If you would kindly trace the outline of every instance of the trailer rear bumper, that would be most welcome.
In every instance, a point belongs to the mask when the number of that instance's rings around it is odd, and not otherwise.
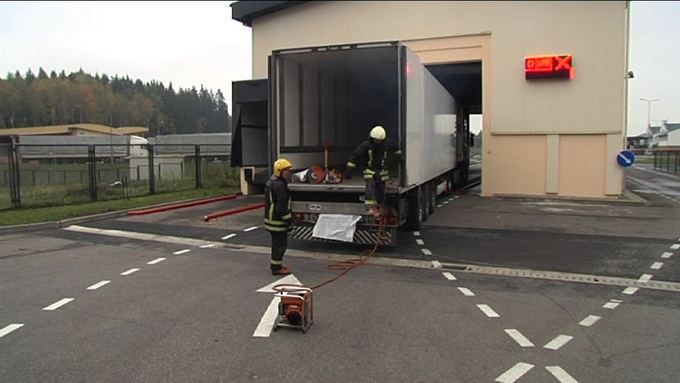
[[[366,245],[373,245],[377,244],[386,246],[393,245],[396,238],[396,228],[384,228],[384,230],[381,234],[377,227],[362,227],[358,226],[355,231],[352,243]],[[346,243],[339,241],[313,237],[313,225],[293,225],[290,235],[291,238],[296,239],[325,242]]]

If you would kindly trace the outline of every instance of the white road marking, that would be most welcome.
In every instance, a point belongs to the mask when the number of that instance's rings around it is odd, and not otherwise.
[[[424,241],[421,239],[416,239],[416,243],[419,245],[423,246],[424,245]]]
[[[187,253],[191,251],[190,249],[185,249],[178,251],[172,253],[175,255],[179,255]]]
[[[0,338],[24,326],[24,324],[14,323],[16,324],[11,324],[1,329],[0,330]]]
[[[534,367],[534,365],[522,362],[520,362],[496,378],[495,381],[501,383],[513,383],[520,378]]]
[[[55,310],[64,305],[74,300],[74,298],[64,298],[42,309],[46,311],[51,311]]]
[[[200,246],[200,248],[211,248],[217,246],[213,243],[209,244],[208,244]]]
[[[139,268],[133,268],[121,273],[121,275],[126,276],[127,276],[140,270]]]
[[[534,347],[534,344],[530,341],[522,334],[517,330],[515,329],[505,329],[505,332],[522,347]]]
[[[451,202],[448,200],[446,201],[444,201],[443,204],[447,204]]]
[[[436,260],[434,260],[431,262],[433,267],[436,268],[442,268],[442,264],[438,261]]]
[[[489,306],[485,304],[478,304],[477,307],[488,317],[495,318],[500,316]]]
[[[662,262],[654,262],[650,267],[650,269],[658,270],[662,267],[664,263]]]
[[[674,244],[669,248],[675,250],[680,249],[680,244]]]
[[[278,308],[279,298],[274,297],[267,308],[260,321],[256,329],[253,334],[253,337],[269,337],[275,321],[277,317],[278,313]]]
[[[609,301],[617,303],[621,303],[624,301],[617,299],[612,299]]]
[[[255,226],[242,230],[245,232],[249,232],[257,229],[258,227],[259,226]]]
[[[621,302],[617,302],[612,301],[605,303],[603,306],[603,308],[610,309],[615,309],[620,303]]]
[[[99,229],[76,225],[72,225],[64,228],[65,230],[90,234],[103,235],[114,237],[152,241],[189,246],[199,246],[205,244],[206,240],[201,240],[183,237],[168,236],[135,232],[106,229]]]
[[[450,198],[446,201],[450,202],[455,198]]]
[[[159,258],[158,258],[154,260],[147,262],[147,264],[152,265],[156,264],[165,260],[166,258],[161,257]]]
[[[669,259],[672,255],[673,257],[673,253],[669,252],[664,252],[661,256],[661,258],[665,259]]]
[[[439,204],[438,203],[437,208],[441,208],[443,205],[444,204]]]
[[[446,279],[451,280],[457,280],[456,277],[449,272],[443,272],[442,274]]]
[[[432,252],[428,249],[424,248],[422,249],[421,250],[424,255],[432,255]]]
[[[590,327],[602,318],[600,316],[590,315],[589,316],[585,318],[580,322],[579,321],[579,325],[587,327]]]
[[[466,288],[462,287],[458,287],[458,289],[463,295],[468,296],[475,296],[475,294],[470,290]]]
[[[568,335],[559,335],[551,341],[544,346],[544,348],[552,350],[558,350],[572,339],[573,339],[573,337]]]
[[[236,236],[238,234],[230,234],[228,235],[227,235],[221,238],[223,240],[227,240]]]
[[[419,236],[421,235],[419,231],[414,231],[413,234],[415,236]]]
[[[640,282],[645,283],[650,281],[653,276],[649,274],[642,274],[638,280]]]
[[[290,285],[302,285],[300,281],[292,274],[290,274],[255,291],[257,292],[274,293],[273,287],[277,285],[285,284]]]
[[[638,288],[634,287],[628,287],[622,292],[624,293],[622,294],[631,295],[635,294],[638,290]]]
[[[572,377],[564,370],[559,366],[546,366],[546,369],[561,383],[577,383],[579,382]]]
[[[112,281],[106,280],[104,280],[88,287],[87,286],[87,290],[95,290],[105,285],[110,283]]]

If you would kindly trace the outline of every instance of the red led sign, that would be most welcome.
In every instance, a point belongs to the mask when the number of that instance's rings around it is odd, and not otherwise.
[[[571,55],[556,55],[552,56],[528,57],[525,58],[525,79],[550,78],[565,78],[574,79],[574,73],[573,60]]]

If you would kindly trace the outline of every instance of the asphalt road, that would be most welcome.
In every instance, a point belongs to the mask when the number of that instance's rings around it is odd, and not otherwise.
[[[653,281],[678,282],[680,248],[680,205],[663,195],[668,179],[643,178],[648,172],[630,173],[647,183],[648,203],[642,205],[523,200],[485,199],[471,193],[439,200],[441,206],[420,233],[400,232],[399,247],[379,252],[381,264],[364,265],[331,284],[315,291],[315,323],[306,334],[285,328],[261,338],[253,335],[273,296],[256,290],[278,279],[268,274],[267,236],[261,226],[259,210],[205,224],[201,218],[209,212],[254,203],[250,198],[171,212],[85,223],[78,231],[61,229],[1,236],[0,267],[0,382],[271,382],[288,381],[327,382],[675,382],[680,371],[676,356],[680,349],[680,303],[677,290],[644,288],[645,274]],[[291,242],[292,247],[305,257],[285,257],[302,284],[315,285],[335,275],[327,269],[329,253],[356,254],[362,247]],[[628,278],[631,285],[595,284],[473,273],[445,267],[449,262]],[[642,189],[642,184],[630,183],[630,189]]]

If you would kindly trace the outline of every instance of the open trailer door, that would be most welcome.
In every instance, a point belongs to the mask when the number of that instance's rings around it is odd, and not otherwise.
[[[232,125],[233,129],[232,140],[231,166],[241,168],[241,180],[251,184],[263,184],[266,180],[268,167],[270,162],[268,141],[269,137],[269,126],[268,122],[269,106],[269,81],[266,79],[232,82]]]

